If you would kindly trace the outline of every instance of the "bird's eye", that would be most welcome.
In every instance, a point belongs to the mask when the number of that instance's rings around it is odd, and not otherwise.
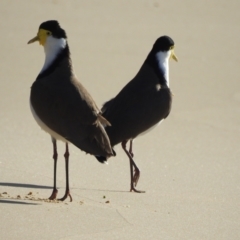
[[[52,34],[50,32],[46,32],[46,33],[48,36]]]

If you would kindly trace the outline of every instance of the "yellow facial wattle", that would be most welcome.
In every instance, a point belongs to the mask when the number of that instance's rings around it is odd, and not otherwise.
[[[43,29],[39,29],[38,34],[37,32],[37,36],[30,40],[29,40],[28,44],[30,44],[36,41],[39,41],[39,44],[44,46],[46,42],[47,37],[52,34],[51,33],[51,32],[47,30]]]

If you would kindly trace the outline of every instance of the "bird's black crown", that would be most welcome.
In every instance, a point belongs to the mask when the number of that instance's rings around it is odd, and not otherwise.
[[[163,36],[159,37],[156,41],[153,46],[153,51],[156,52],[163,51],[167,51],[171,49],[174,45],[174,41],[168,36]]]
[[[61,27],[58,21],[54,20],[48,20],[50,21],[43,22],[39,27],[39,29],[44,29],[50,31],[55,38],[65,38],[66,40],[67,36],[66,33]]]

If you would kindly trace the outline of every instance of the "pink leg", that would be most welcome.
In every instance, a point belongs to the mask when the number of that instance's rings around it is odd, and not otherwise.
[[[60,199],[58,200],[63,201],[68,197],[70,198],[70,202],[72,202],[72,197],[70,193],[69,182],[69,157],[70,153],[69,155],[68,143],[66,143],[66,150],[64,155],[65,159],[65,163],[66,175],[66,186],[65,195]]]
[[[130,143],[129,149],[129,153],[133,159],[134,156],[132,147],[133,145],[133,141],[131,138]]]
[[[136,185],[140,176],[140,171],[134,161],[130,153],[129,154],[129,150],[128,152],[126,148],[127,141],[126,140],[122,142],[122,147],[125,152],[129,158],[130,164],[130,172],[131,180],[130,187],[130,191],[139,192],[137,193],[142,193],[145,191],[140,191],[135,188]]]
[[[134,171],[133,180],[133,182],[136,188],[139,179],[140,177],[140,171],[138,167],[137,166],[133,160]],[[129,149],[129,153],[133,159],[134,156],[133,151],[133,141],[131,138],[130,143]]]
[[[56,176],[57,164],[57,160],[58,156],[57,149],[56,139],[52,138],[53,146],[53,150],[54,154],[53,152],[54,166],[54,181],[53,190],[51,196],[50,195],[49,199],[52,200],[56,199],[58,191],[56,187]]]

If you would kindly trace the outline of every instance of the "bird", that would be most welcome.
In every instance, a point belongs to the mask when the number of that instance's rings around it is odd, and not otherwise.
[[[136,186],[140,177],[140,171],[133,158],[134,157],[133,148],[133,140],[137,137],[149,131],[165,119],[167,118],[171,110],[172,100],[172,94],[169,85],[169,59],[171,58],[176,61],[178,60],[174,52],[174,41],[168,36],[160,36],[155,42],[151,50],[147,56],[140,69],[134,78],[124,86],[122,90],[113,98],[105,103],[102,108],[103,116],[111,122],[111,126],[106,126],[105,129],[109,137],[112,147],[120,143],[130,162],[130,174],[131,178],[130,187],[130,191],[141,193],[146,191],[136,190]],[[106,156],[94,156],[99,160],[103,161],[106,160]],[[127,149],[127,144],[129,141],[129,149]]]
[[[66,31],[62,28],[57,20],[49,20],[40,24],[37,34],[37,36],[28,41],[28,44],[36,42],[43,46],[45,53],[45,60],[42,68],[36,79],[31,86],[30,99],[30,108],[34,118],[40,127],[45,131],[50,134],[53,146],[54,174],[53,190],[49,198],[51,200],[56,199],[58,192],[56,184],[56,175],[58,154],[57,151],[57,140],[65,142],[65,152],[66,188],[64,196],[58,200],[64,201],[68,196],[72,202],[72,197],[70,193],[69,182],[69,144],[72,144],[81,150],[89,154],[97,155],[101,155],[107,158],[113,155],[111,144],[104,127],[111,125],[109,121],[102,116],[100,111],[95,102],[84,86],[79,81],[74,72],[67,37]],[[104,160],[100,160],[101,163],[107,162]]]

